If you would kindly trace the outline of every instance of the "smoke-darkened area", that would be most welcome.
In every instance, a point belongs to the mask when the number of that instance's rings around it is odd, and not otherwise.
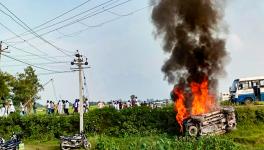
[[[224,59],[227,55],[225,48],[225,40],[217,37],[217,33],[221,28],[220,24],[223,16],[222,8],[224,4],[215,0],[161,0],[155,1],[153,0],[154,6],[152,14],[152,21],[156,28],[156,35],[163,38],[163,50],[171,55],[170,56],[161,69],[165,74],[165,79],[169,81],[169,83],[176,84],[189,84],[193,82],[201,83],[205,78],[208,78],[210,89],[217,87],[217,75],[224,73]]]

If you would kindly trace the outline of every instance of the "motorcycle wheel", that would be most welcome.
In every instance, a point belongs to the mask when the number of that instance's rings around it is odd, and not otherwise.
[[[91,149],[91,145],[90,142],[86,141],[84,141],[83,146],[85,150],[90,150]]]
[[[60,143],[60,149],[63,150],[70,150],[70,147],[68,147],[62,146]]]

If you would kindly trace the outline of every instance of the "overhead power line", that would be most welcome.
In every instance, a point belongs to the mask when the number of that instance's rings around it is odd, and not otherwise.
[[[133,0],[127,0],[123,2],[115,5],[111,7],[103,9],[103,10],[93,13],[95,14],[90,14],[83,17],[75,20],[71,22],[66,24],[59,27],[43,33],[39,35],[42,36],[43,36],[58,30],[69,26],[77,23],[83,20],[85,20],[89,18],[93,17],[102,13],[107,12],[107,11],[117,7],[125,4]],[[28,41],[36,38],[37,37],[33,37],[26,40],[28,40]]]
[[[109,6],[105,4],[107,4],[112,1],[114,0],[110,0],[101,4],[91,8],[78,14],[63,20],[58,22],[45,27],[41,28],[37,30],[36,31],[38,32],[43,30],[46,29],[50,28],[57,25],[73,19],[77,17],[85,14],[86,13],[99,7],[103,7],[102,8]],[[99,11],[97,10],[93,12],[92,13]],[[107,6],[104,6],[105,5]]]
[[[55,45],[50,42],[38,34],[34,31],[24,22],[18,17],[10,10],[3,4],[0,1],[0,5],[6,9],[9,13],[13,15],[16,19],[15,19],[11,16],[5,12],[1,10],[0,11],[11,18],[15,23],[16,21],[16,23],[27,31],[31,33],[37,38],[41,39],[41,40],[55,48],[57,50],[63,53],[64,54],[66,54],[64,55],[70,57],[72,56],[68,54],[60,48],[59,48]],[[19,20],[21,23],[20,23],[16,20]],[[22,23],[22,25],[20,24]]]
[[[68,11],[52,19],[37,26],[32,29],[38,29],[34,32],[36,32],[52,27],[56,25],[67,21],[77,17],[86,13],[99,7],[103,6],[108,3],[114,0],[109,0],[105,2],[95,6],[96,7],[93,7],[87,10],[83,11],[82,12],[68,18],[63,20],[50,25],[42,28],[39,28],[57,19],[70,12],[71,11]],[[18,35],[22,36],[28,35],[31,33],[27,31]],[[10,38],[2,41],[6,41],[11,40],[16,38],[14,37]],[[88,2],[87,0],[86,2]]]
[[[111,13],[114,15],[119,16],[112,19],[110,19],[104,22],[94,25],[88,25],[82,22],[79,22],[83,25],[87,27],[87,28],[82,29],[78,31],[77,31],[67,34],[60,33],[64,36],[57,37],[57,39],[59,39],[63,37],[72,37],[85,31],[91,28],[101,27],[102,25],[110,23],[120,19],[134,14],[143,10],[152,6],[154,5],[150,5],[143,7],[127,13],[125,14]]]
[[[40,69],[52,72],[60,72],[58,71],[52,70],[38,66],[34,65],[24,61],[18,59],[5,54],[1,54],[4,56],[8,58],[16,61],[30,66]]]
[[[15,46],[9,44],[5,42],[2,43],[4,43],[8,46],[15,49],[23,52],[29,54],[40,58],[48,61],[53,62],[54,62],[52,59],[52,61],[49,59],[47,58],[49,57],[39,55],[31,52],[29,52]]]
[[[36,46],[33,45],[18,35],[13,31],[2,23],[0,21],[0,25],[5,28],[5,29],[18,37],[24,41],[30,46],[36,50],[42,53],[42,54],[46,54],[45,55],[50,57],[48,53],[44,52],[36,47]]]
[[[42,75],[48,75],[59,74],[70,73],[77,72],[75,70],[71,70],[69,71],[61,71],[59,72],[55,71],[57,72],[43,73],[38,73],[37,75],[41,76]]]
[[[59,62],[51,62],[37,63],[32,64],[35,65],[39,65],[37,66],[42,65],[52,65],[59,64],[63,64],[67,63],[70,64],[70,61],[63,61]],[[3,66],[1,67],[16,67],[25,66],[23,65],[5,65]]]

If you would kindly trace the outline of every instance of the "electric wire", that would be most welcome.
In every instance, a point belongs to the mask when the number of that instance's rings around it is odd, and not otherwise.
[[[77,35],[90,29],[91,28],[95,28],[100,27],[104,25],[118,20],[125,17],[132,15],[141,11],[154,5],[149,5],[144,7],[143,7],[127,13],[127,15],[121,15],[117,13],[114,13],[112,14],[118,16],[116,17],[108,20],[95,25],[88,25],[82,22],[78,22],[81,24],[87,27],[87,28],[82,29],[78,31],[73,32],[68,34],[64,34],[60,32],[63,35],[58,37],[55,39],[60,39],[66,37],[73,37]]]
[[[89,88],[88,90],[87,82],[87,78],[85,74],[85,72],[83,69],[84,81],[85,94],[87,97],[86,98],[88,99],[88,103],[90,101]],[[89,103],[87,104],[89,105]],[[88,107],[89,107],[90,106],[88,106]]]
[[[45,56],[43,56],[30,52],[24,50],[15,46],[9,44],[5,42],[2,42],[11,48],[10,47],[15,49],[19,51],[21,51],[25,53],[30,54],[34,56],[38,57],[42,59],[47,60],[51,62],[55,62],[50,60]]]
[[[91,1],[92,0],[88,0],[80,4],[65,12],[47,21],[31,29],[36,29],[49,23],[59,18],[60,18],[65,15],[77,9],[82,6]],[[12,37],[8,39],[6,39],[6,41],[9,40],[16,38],[17,37]],[[26,35],[24,34],[29,32],[24,32],[24,33],[19,34],[22,35]]]
[[[0,5],[6,9],[9,13],[13,15],[16,19],[15,19],[11,16],[2,10],[0,8],[0,11],[9,17],[15,22],[27,31],[31,33],[37,38],[41,39],[41,40],[55,48],[57,50],[61,52],[66,56],[70,57],[72,56],[68,54],[62,49],[53,44],[38,34],[34,31],[24,22],[18,17],[10,10],[4,5],[0,2]],[[16,20],[18,20],[24,25],[22,25]]]
[[[44,65],[49,65],[62,64],[69,63],[70,65],[70,61],[63,61],[61,62],[50,62],[38,63],[34,63],[34,65],[38,65],[38,66],[42,65],[46,66]],[[1,67],[16,67],[25,66],[23,65],[5,65],[3,66]]]
[[[83,11],[82,12],[68,18],[63,20],[50,25],[39,29],[36,28],[42,27],[42,26],[47,24],[48,23],[44,23],[40,25],[39,25],[36,27],[34,28],[37,29],[36,32],[52,27],[59,24],[67,21],[79,16],[84,14],[99,7],[103,6],[112,1],[114,0],[109,0],[105,2],[95,6],[87,10]],[[25,32],[21,34],[19,34],[24,36],[26,35],[28,35],[31,33]],[[4,41],[13,39],[15,38],[12,38],[8,39],[4,40]],[[54,20],[56,19],[52,19],[50,20]],[[25,34],[26,33],[28,34]]]
[[[97,12],[93,14],[87,15],[81,18],[75,20],[71,22],[66,24],[59,27],[43,33],[39,35],[42,36],[43,36],[58,30],[69,26],[77,23],[83,20],[85,20],[89,18],[93,17],[107,11],[117,7],[125,4],[133,0],[128,0],[123,2],[108,8],[101,11]],[[36,38],[37,37],[33,37],[26,40],[28,40],[28,41]]]
[[[52,70],[45,68],[35,65],[29,63],[18,59],[5,54],[1,54],[4,56],[8,58],[16,61],[30,66],[40,69],[52,72],[60,72],[58,71]]]
[[[30,46],[36,50],[42,53],[42,54],[46,54],[45,55],[50,57],[53,58],[50,56],[45,52],[44,52],[36,47],[36,46],[33,45],[18,35],[13,31],[2,23],[0,21],[0,25],[8,31],[15,35],[24,41]]]
[[[50,75],[59,74],[70,73],[77,72],[75,70],[71,70],[69,71],[59,71],[47,73],[40,73],[36,74],[39,76]]]

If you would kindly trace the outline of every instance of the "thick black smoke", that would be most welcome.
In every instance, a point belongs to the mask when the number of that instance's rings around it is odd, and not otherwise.
[[[171,83],[176,84],[183,83],[186,85],[193,81],[199,83],[207,77],[209,80],[210,88],[216,88],[217,82],[217,75],[224,72],[224,59],[227,55],[225,48],[225,41],[217,36],[220,29],[220,25],[222,17],[222,3],[217,0],[159,0],[153,1],[151,2],[156,4],[153,9],[152,16],[152,21],[156,28],[156,35],[163,37],[164,46],[163,47],[164,51],[170,54],[169,58],[162,67],[162,70],[165,74],[165,78]]]

